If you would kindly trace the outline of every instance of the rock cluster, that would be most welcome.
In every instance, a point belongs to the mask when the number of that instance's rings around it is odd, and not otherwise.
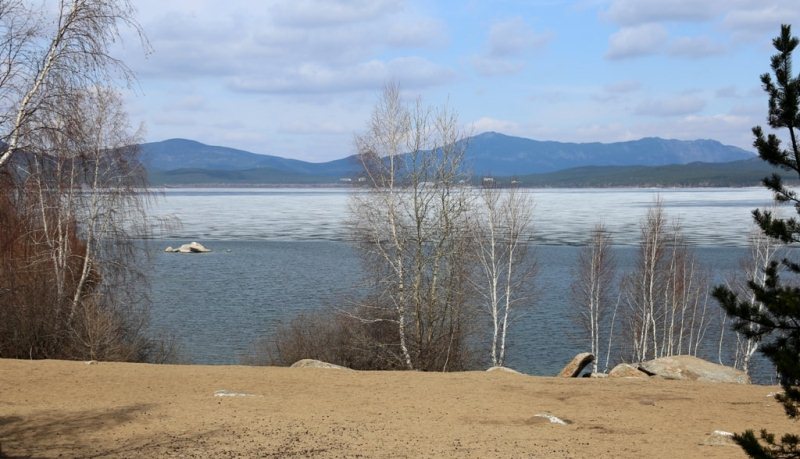
[[[747,374],[740,370],[706,361],[693,356],[685,355],[665,357],[641,363],[639,369],[651,375],[655,375],[667,379],[684,380],[746,384],[750,384],[750,379]]]
[[[622,363],[616,366],[608,373],[607,378],[647,378],[653,376],[665,379],[746,384],[750,383],[750,377],[740,370],[706,361],[697,357],[685,355],[664,357],[636,364],[630,364]],[[594,356],[590,353],[582,353],[575,356],[557,376],[562,377],[576,377],[580,375],[584,367],[594,360]],[[597,374],[592,377],[606,377],[606,375]]]

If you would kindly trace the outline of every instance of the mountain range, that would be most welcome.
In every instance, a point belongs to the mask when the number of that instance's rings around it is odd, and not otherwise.
[[[754,153],[712,140],[695,140],[691,141],[651,138],[615,143],[570,143],[535,140],[490,132],[466,138],[465,169],[474,176],[519,177],[522,184],[539,183],[543,186],[558,186],[559,181],[571,183],[563,186],[578,186],[582,176],[607,186],[625,186],[618,179],[631,183],[631,176],[648,176],[651,181],[662,175],[672,176],[688,174],[695,181],[711,176],[737,171],[737,179],[751,180],[757,184],[766,169],[761,161],[753,161]],[[154,185],[237,185],[318,184],[331,183],[358,175],[361,168],[356,156],[351,156],[328,162],[314,163],[217,146],[211,146],[185,138],[141,144],[141,158]]]

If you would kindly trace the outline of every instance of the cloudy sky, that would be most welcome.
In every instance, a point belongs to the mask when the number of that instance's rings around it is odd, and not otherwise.
[[[431,104],[449,103],[459,114],[464,127],[476,133],[490,130],[544,140],[613,142],[651,136],[684,139],[709,138],[751,149],[750,127],[764,123],[767,102],[759,83],[759,74],[767,72],[772,39],[782,23],[796,23],[800,34],[800,8],[795,0],[466,0],[457,1],[371,0],[135,0],[138,16],[153,49],[147,56],[129,39],[118,53],[138,75],[138,87],[127,96],[132,120],[145,126],[148,142],[180,137],[262,153],[322,162],[354,153],[353,138],[364,126],[384,83],[397,80],[408,98],[418,97]]]

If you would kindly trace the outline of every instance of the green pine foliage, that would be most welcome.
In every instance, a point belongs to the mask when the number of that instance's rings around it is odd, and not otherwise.
[[[766,281],[763,287],[751,282],[749,286],[756,301],[742,301],[726,287],[720,286],[714,290],[714,295],[728,315],[734,318],[734,328],[746,336],[762,340],[761,351],[776,367],[784,393],[775,397],[783,404],[786,414],[796,420],[800,414],[800,287],[783,282],[781,274],[800,275],[800,264],[784,259],[781,263],[773,262],[766,271]],[[792,77],[792,54],[800,41],[791,35],[791,25],[783,25],[779,36],[772,41],[777,53],[770,60],[775,79],[768,73],[761,76],[763,87],[769,96],[768,122],[771,128],[788,130],[790,144],[786,148],[775,134],[766,135],[760,126],[753,127],[754,143],[759,155],[764,161],[800,177],[800,151],[797,137],[800,126],[800,77]],[[734,436],[735,441],[753,458],[800,458],[800,436],[787,434],[778,439],[772,434],[762,430],[758,438],[752,430]],[[800,221],[795,217],[783,219],[768,211],[754,210],[754,218],[764,234],[788,244],[800,242]],[[780,175],[773,174],[763,180],[763,184],[772,191],[777,201],[792,204],[800,216],[800,199],[795,191],[786,187]]]

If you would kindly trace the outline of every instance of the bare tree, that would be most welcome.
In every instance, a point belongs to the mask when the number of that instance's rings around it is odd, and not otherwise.
[[[754,305],[760,312],[763,308],[763,304],[759,302],[754,293],[749,287],[750,283],[759,287],[765,287],[767,269],[773,261],[779,259],[778,253],[781,248],[779,241],[766,235],[757,228],[753,228],[748,236],[749,256],[741,260],[741,275],[737,275],[732,279],[728,280],[727,287],[741,297],[747,298],[750,304]],[[756,337],[759,325],[755,323],[749,323],[747,328],[753,332],[753,336],[745,336],[737,331],[735,345],[733,366],[748,374],[752,357],[758,349],[760,343]]]
[[[0,129],[5,148],[0,155],[0,169],[6,164],[17,151],[29,149],[33,146],[29,137],[42,127],[41,114],[46,120],[49,113],[61,109],[58,105],[66,96],[105,82],[119,76],[128,82],[133,77],[124,64],[109,53],[110,46],[119,36],[119,26],[124,25],[133,28],[147,45],[134,18],[134,9],[128,0],[59,0],[55,18],[36,11],[20,0],[0,0],[0,51],[3,57],[0,67]]]
[[[28,230],[12,243],[32,248],[29,254],[13,262],[14,269],[20,273],[33,272],[47,284],[52,296],[48,312],[54,328],[49,335],[57,344],[39,353],[39,357],[55,357],[130,360],[141,360],[147,352],[149,344],[144,337],[147,320],[146,283],[138,262],[143,251],[136,248],[133,240],[146,235],[145,208],[148,197],[143,169],[137,160],[137,137],[131,134],[120,97],[112,90],[97,87],[90,92],[75,94],[64,100],[65,111],[50,112],[49,128],[37,130],[33,151],[28,151],[17,161],[27,173],[19,177],[18,189],[24,192],[12,193],[14,211]],[[6,314],[26,314],[21,305],[30,300],[26,295],[11,295],[0,303]],[[17,292],[24,279],[8,280]]]
[[[492,186],[485,186],[480,192],[474,215],[474,219],[470,226],[473,236],[473,244],[478,266],[473,284],[491,318],[492,323],[491,360],[493,366],[504,366],[506,351],[506,343],[509,327],[515,316],[518,305],[530,301],[531,281],[535,274],[536,264],[530,257],[529,244],[531,239],[533,202],[529,194],[514,187],[502,191]]]
[[[366,133],[356,140],[368,188],[362,192],[354,193],[351,202],[353,228],[369,266],[368,270],[373,274],[375,318],[361,317],[365,320],[391,320],[397,327],[398,342],[385,347],[396,349],[396,357],[406,369],[443,370],[463,367],[466,347],[466,292],[464,288],[469,270],[466,259],[468,239],[464,233],[470,197],[467,189],[461,184],[460,169],[464,148],[456,117],[448,108],[436,109],[425,108],[419,101],[412,105],[403,103],[398,85],[392,84],[387,86],[374,111]],[[391,310],[391,319],[386,319],[384,311]]]
[[[577,270],[575,274],[571,289],[573,304],[576,309],[578,319],[589,337],[590,351],[595,357],[592,364],[592,372],[597,374],[600,348],[600,341],[601,329],[606,320],[606,312],[610,306],[615,275],[615,262],[612,250],[612,240],[603,224],[597,224],[591,232],[589,244],[583,247],[578,255]]]
[[[708,327],[706,315],[708,296],[708,276],[705,269],[701,268],[683,234],[680,224],[674,222],[670,228],[668,224],[662,201],[658,199],[641,224],[641,238],[636,268],[624,281],[624,296],[628,306],[627,327],[631,345],[631,357],[636,361],[679,354],[697,355]]]
[[[140,253],[133,241],[146,231],[145,210],[148,198],[144,173],[137,156],[138,135],[132,134],[120,96],[112,87],[119,75],[126,84],[132,77],[123,64],[108,54],[109,45],[119,36],[117,26],[126,23],[138,31],[131,5],[125,0],[61,0],[51,17],[48,10],[34,11],[21,1],[0,0],[0,50],[5,58],[0,65],[0,126],[4,148],[0,153],[0,187],[3,193],[0,243],[0,321],[0,356],[7,357],[143,360],[152,357],[157,344],[146,337],[147,314],[146,283],[138,262]]]

